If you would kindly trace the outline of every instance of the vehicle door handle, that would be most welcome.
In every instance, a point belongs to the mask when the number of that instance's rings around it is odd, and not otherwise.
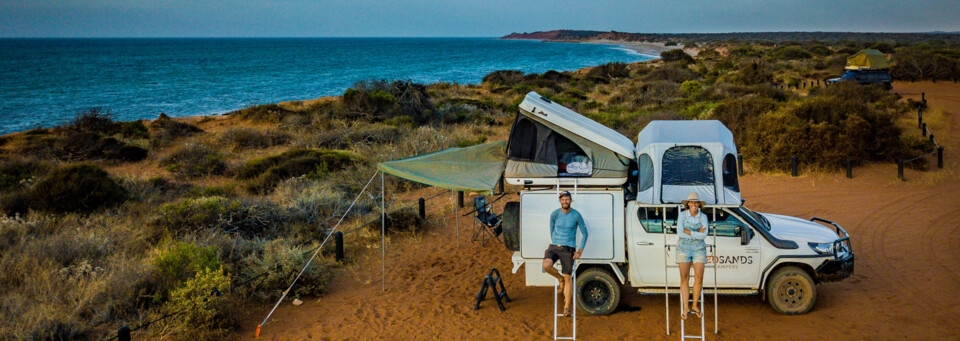
[[[641,241],[636,243],[638,244],[636,245],[654,245],[654,243],[653,242]]]

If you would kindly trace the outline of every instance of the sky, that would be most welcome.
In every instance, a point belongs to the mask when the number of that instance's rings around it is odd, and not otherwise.
[[[408,0],[119,0],[0,0],[0,38],[27,37],[494,37],[516,32],[568,29],[649,33],[703,33],[726,32],[805,31],[899,32],[960,31],[960,0],[906,0],[844,1],[805,0],[783,1],[737,0],[663,0],[659,1],[569,0],[450,0],[446,1]]]

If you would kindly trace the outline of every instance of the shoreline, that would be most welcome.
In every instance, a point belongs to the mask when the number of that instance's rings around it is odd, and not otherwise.
[[[695,49],[687,49],[681,44],[673,46],[667,46],[662,42],[630,41],[603,39],[588,39],[581,42],[585,43],[607,45],[616,45],[633,51],[641,55],[648,56],[660,59],[661,53],[672,50],[681,49],[692,56],[696,56],[699,51]]]

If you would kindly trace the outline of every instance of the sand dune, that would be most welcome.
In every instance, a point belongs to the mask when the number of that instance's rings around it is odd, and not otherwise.
[[[960,214],[958,168],[960,148],[956,115],[960,112],[960,85],[952,83],[896,83],[893,90],[908,98],[918,98],[923,91],[931,104],[944,112],[932,128],[946,149],[946,167],[925,172],[907,170],[905,183],[897,180],[895,164],[876,164],[854,169],[854,179],[846,179],[840,172],[794,177],[788,175],[748,173],[740,181],[747,205],[756,210],[807,218],[818,216],[839,222],[851,233],[857,259],[855,275],[843,281],[819,285],[816,307],[807,314],[796,316],[779,315],[757,296],[719,298],[719,334],[713,334],[713,299],[707,301],[708,340],[782,339],[802,340],[832,337],[847,340],[904,339],[959,339],[960,331],[953,326],[960,317]],[[282,305],[263,329],[261,340],[359,340],[366,339],[411,340],[455,339],[510,340],[550,339],[552,330],[552,298],[550,289],[525,287],[522,273],[509,274],[511,252],[494,243],[483,246],[469,241],[470,221],[461,217],[461,247],[457,249],[453,225],[424,233],[420,239],[395,239],[388,247],[386,293],[381,293],[379,258],[359,259],[356,272],[349,272],[334,283],[330,293],[320,299],[306,299],[302,306]],[[637,295],[627,288],[618,311],[608,316],[579,316],[578,335],[583,340],[641,339],[662,340],[679,338],[676,305],[671,303],[671,336],[665,335],[663,296]],[[477,312],[471,309],[482,275],[492,267],[503,270],[506,287],[513,300],[502,314],[489,298]],[[251,312],[237,338],[252,338],[257,325],[270,309],[266,306]],[[432,214],[450,216],[448,203],[433,201],[430,205]],[[699,322],[691,322],[688,328],[699,329]],[[504,200],[496,204],[499,212]]]

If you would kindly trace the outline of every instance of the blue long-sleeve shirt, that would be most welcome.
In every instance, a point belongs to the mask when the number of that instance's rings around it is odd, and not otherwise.
[[[695,218],[691,215],[689,210],[685,210],[679,214],[677,222],[677,230],[680,239],[687,239],[704,240],[708,233],[706,228],[703,232],[699,232],[700,228],[708,226],[708,220],[705,214],[699,211]],[[683,232],[685,229],[690,231],[690,236]]]
[[[587,240],[588,234],[585,223],[579,212],[571,208],[569,213],[563,213],[562,209],[558,209],[553,212],[550,217],[550,232],[552,244],[566,246],[575,247],[580,250],[584,249]],[[576,244],[576,234],[578,228],[584,238]]]

